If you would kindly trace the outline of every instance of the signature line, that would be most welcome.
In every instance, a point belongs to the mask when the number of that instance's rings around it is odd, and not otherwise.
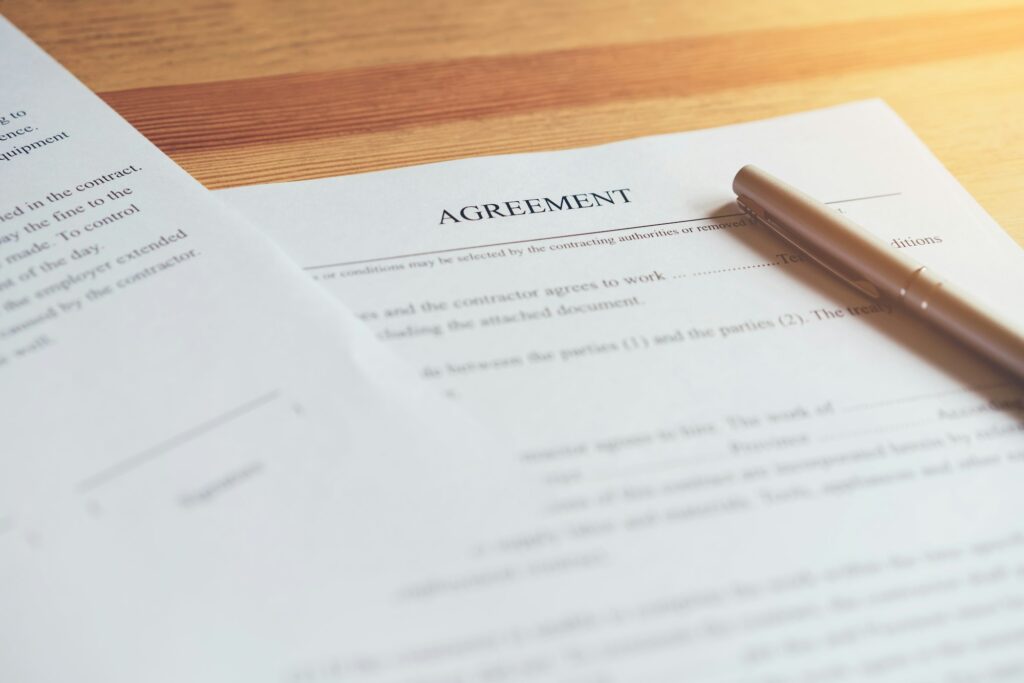
[[[77,487],[80,493],[86,493],[94,490],[181,446],[233,421],[279,398],[280,392],[275,390],[246,402],[219,415],[168,438],[162,442],[111,465],[82,480]]]

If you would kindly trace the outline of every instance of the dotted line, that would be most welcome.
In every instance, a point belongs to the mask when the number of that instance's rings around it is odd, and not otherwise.
[[[783,265],[778,261],[764,263],[720,269],[673,276],[677,278],[696,277],[714,274],[755,269],[760,268]]]
[[[884,433],[933,424],[942,420],[941,418],[928,418],[930,419],[889,425],[869,430],[860,430],[823,436],[816,439],[818,442],[822,442],[870,435]]]
[[[1013,382],[1006,382],[1002,381],[990,384],[971,386],[941,392],[898,398],[876,402],[842,407],[842,412],[855,411],[890,406],[896,404],[924,400],[958,394],[975,392],[980,393],[990,392],[995,389],[1006,387],[1015,388]]]

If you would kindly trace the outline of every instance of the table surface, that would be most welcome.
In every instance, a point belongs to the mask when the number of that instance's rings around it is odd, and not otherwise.
[[[775,2],[671,0],[434,0],[289,0],[68,0],[58,3],[0,0],[0,10],[186,169],[211,188],[361,172],[475,155],[563,148],[744,121],[863,98],[882,97],[897,110],[961,182],[1021,245],[1024,239],[1024,2],[977,0],[780,0]]]

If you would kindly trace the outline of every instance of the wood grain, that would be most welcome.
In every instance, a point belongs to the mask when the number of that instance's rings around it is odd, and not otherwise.
[[[40,2],[0,0],[0,10],[78,75],[159,146],[211,188],[384,169],[472,155],[559,148],[725,124],[867,97],[885,97],[1005,228],[1024,244],[1024,118],[1017,115],[1024,105],[1024,3],[944,0],[811,2],[807,0],[687,2],[668,0],[571,0],[556,3],[503,0],[412,2],[397,0],[272,2],[267,0],[213,2],[156,0]]]

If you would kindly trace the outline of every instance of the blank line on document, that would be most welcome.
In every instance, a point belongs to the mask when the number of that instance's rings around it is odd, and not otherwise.
[[[92,491],[183,445],[232,422],[277,399],[280,395],[280,390],[275,390],[233,408],[217,416],[170,437],[162,442],[107,467],[81,481],[78,486],[78,491],[83,494]]]
[[[1014,386],[1012,382],[1003,381],[984,385],[971,386],[945,391],[906,397],[899,397],[880,401],[841,407],[842,412],[858,411],[883,407],[899,404],[949,396],[958,394],[987,391]]]
[[[410,253],[310,266],[306,266],[303,270],[312,270],[365,264],[377,262],[435,255],[477,249],[498,247],[552,240],[595,235],[624,231],[659,227],[711,220],[745,216],[743,212],[722,214],[655,223],[566,234],[473,245]],[[901,192],[886,193],[824,202],[829,205],[862,201],[899,196]]]
[[[865,430],[863,429],[820,436],[815,439],[816,442],[825,442],[837,440],[852,439],[867,437],[871,437],[877,434],[887,433],[934,424],[941,421],[941,418],[930,418],[925,420],[920,420],[887,425],[872,429]]]

